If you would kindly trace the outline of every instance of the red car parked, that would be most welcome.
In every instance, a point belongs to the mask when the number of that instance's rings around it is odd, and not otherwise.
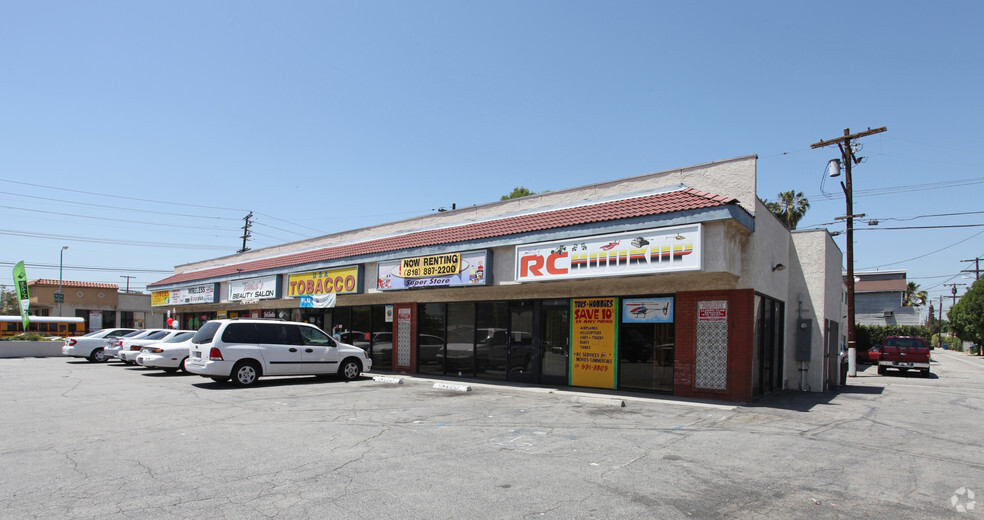
[[[880,346],[875,346],[871,347],[866,351],[860,351],[860,350],[856,352],[856,363],[878,364],[880,355]]]

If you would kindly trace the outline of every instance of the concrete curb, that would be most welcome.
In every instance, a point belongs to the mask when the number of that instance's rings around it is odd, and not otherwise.
[[[574,403],[617,407],[625,407],[626,405],[625,400],[617,398],[594,397],[580,396],[575,396],[571,399]]]
[[[404,380],[402,378],[383,376],[373,376],[373,380],[378,382],[394,384],[403,384]]]
[[[472,391],[471,386],[448,383],[444,383],[438,382],[433,385],[433,389],[440,389],[456,391],[461,392],[468,392]]]

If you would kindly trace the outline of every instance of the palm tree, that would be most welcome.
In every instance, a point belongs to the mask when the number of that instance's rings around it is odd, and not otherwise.
[[[809,208],[809,203],[802,192],[797,192],[791,191],[779,193],[779,201],[771,202],[767,200],[763,201],[770,212],[774,214],[789,230],[795,230],[798,223],[803,217]]]
[[[920,286],[914,282],[908,282],[903,304],[905,306],[911,306],[918,307],[925,303],[928,299],[928,294],[926,290],[919,291]]]

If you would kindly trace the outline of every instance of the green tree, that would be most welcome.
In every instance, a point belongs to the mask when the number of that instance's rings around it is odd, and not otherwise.
[[[796,192],[793,190],[786,192],[782,192],[778,194],[779,199],[776,201],[768,201],[767,199],[763,201],[768,209],[773,214],[790,230],[795,230],[798,223],[803,217],[810,206],[808,200],[802,192]]]
[[[502,201],[523,197],[536,194],[524,187],[515,187],[511,193],[507,195],[503,195],[499,200]]]
[[[904,299],[903,306],[910,306],[919,307],[928,300],[928,293],[924,290],[919,290],[920,285],[913,282],[908,282]]]
[[[14,290],[8,290],[4,287],[0,286],[0,315],[20,315],[19,303],[16,291]]]
[[[973,342],[979,345],[984,344],[984,283],[978,279],[971,287],[949,311],[948,316],[951,328],[957,336],[963,340]]]

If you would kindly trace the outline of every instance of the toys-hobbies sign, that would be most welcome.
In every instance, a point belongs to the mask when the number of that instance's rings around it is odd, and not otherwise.
[[[569,383],[574,386],[601,388],[615,388],[617,379],[616,350],[617,340],[618,302],[616,298],[571,299],[571,350]]]
[[[651,229],[618,234],[604,235],[524,245],[516,247],[516,280],[520,282],[657,273],[679,271],[698,270],[702,269],[702,228],[700,224],[693,225]]]

